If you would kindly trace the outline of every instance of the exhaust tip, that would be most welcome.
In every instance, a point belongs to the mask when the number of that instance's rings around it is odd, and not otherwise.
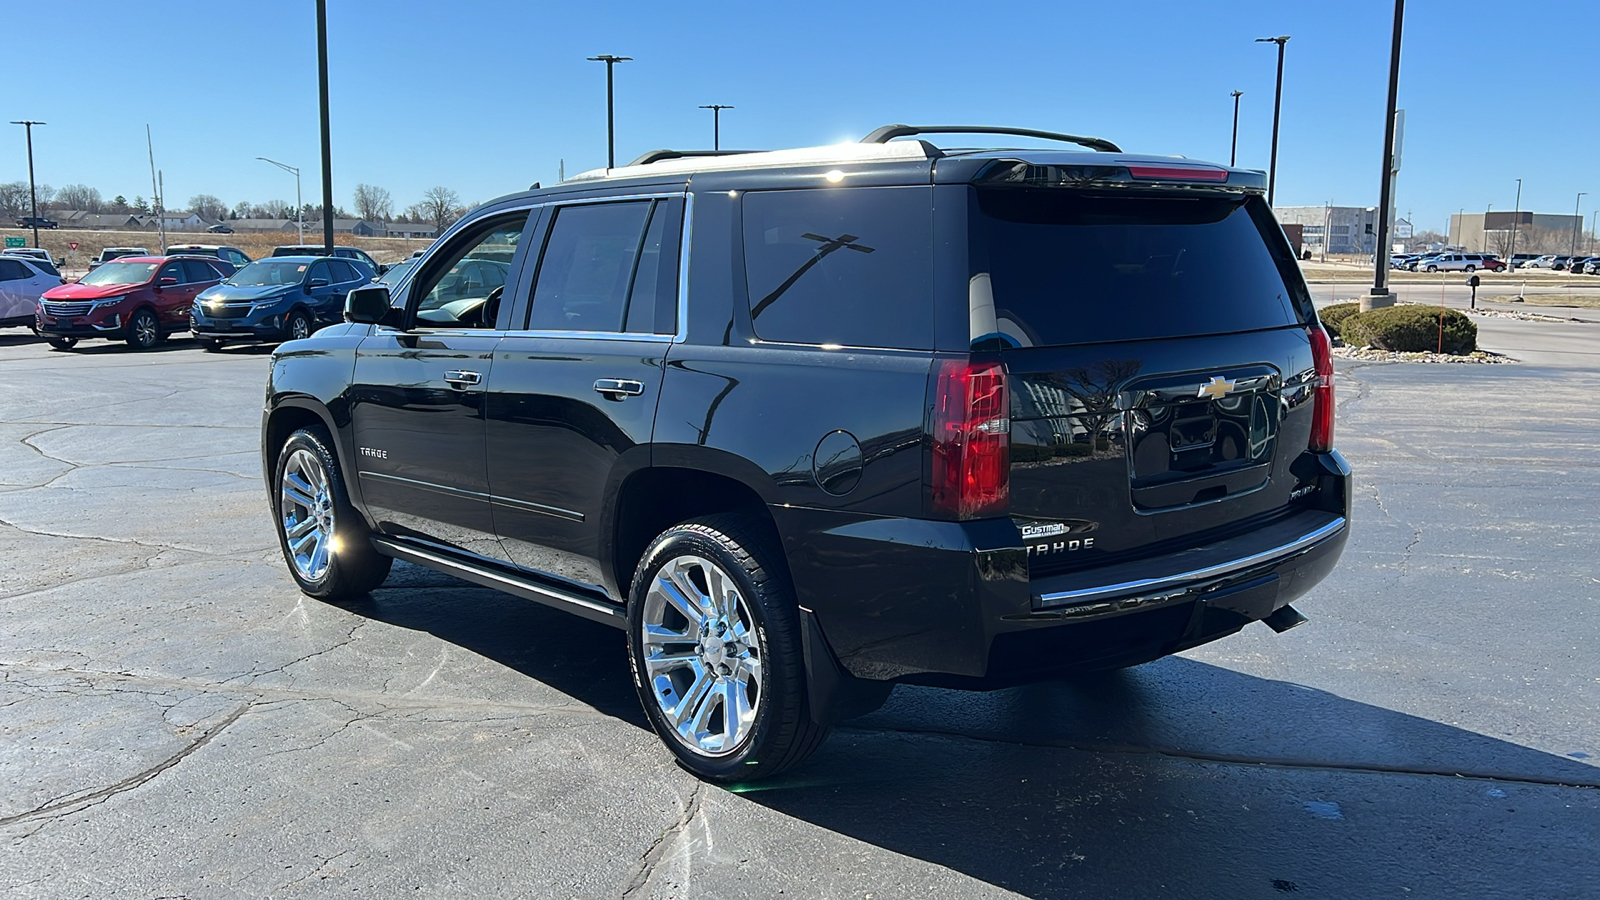
[[[1285,605],[1262,620],[1267,625],[1276,633],[1282,633],[1309,621],[1307,617],[1301,614],[1290,605]]]

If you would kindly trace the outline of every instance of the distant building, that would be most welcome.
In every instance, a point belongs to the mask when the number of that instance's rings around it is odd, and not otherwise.
[[[388,237],[411,238],[436,238],[436,229],[431,225],[424,223],[408,223],[395,222],[385,224],[384,236]]]
[[[379,236],[383,234],[383,225],[370,223],[362,219],[336,217],[333,221],[335,233],[346,233],[361,236]],[[321,233],[323,226],[323,222],[319,219],[315,221],[306,221],[305,226],[307,231]]]
[[[1519,234],[1517,252],[1532,252],[1547,244],[1546,252],[1564,251],[1576,231],[1582,244],[1582,217],[1573,215],[1541,214],[1530,211],[1485,212],[1451,215],[1449,240],[1452,245],[1460,246],[1471,252],[1508,253],[1513,229]]]
[[[78,228],[102,230],[122,230],[137,229],[141,227],[138,218],[130,213],[92,213],[80,210],[57,210],[48,214],[63,228]]]
[[[277,232],[297,232],[297,220],[276,218],[241,218],[228,220],[226,224],[237,232],[250,233]],[[306,225],[308,232],[310,228],[309,221]]]
[[[1278,207],[1273,210],[1278,221],[1285,225],[1301,225],[1303,248],[1314,260],[1324,253],[1341,254],[1372,254],[1376,245],[1378,225],[1378,210],[1373,207],[1306,206],[1302,207]]]

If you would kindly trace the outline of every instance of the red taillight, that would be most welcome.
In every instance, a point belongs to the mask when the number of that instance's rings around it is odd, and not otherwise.
[[[932,428],[932,504],[935,510],[963,519],[1002,514],[1009,504],[1009,447],[1010,413],[1004,364],[946,360],[939,364]]]
[[[1318,324],[1309,331],[1312,355],[1316,379],[1313,391],[1313,416],[1309,450],[1323,452],[1333,449],[1335,413],[1334,373],[1331,341],[1325,330]]]
[[[1226,169],[1206,168],[1187,166],[1129,165],[1127,169],[1134,179],[1223,183],[1228,180],[1229,174]]]

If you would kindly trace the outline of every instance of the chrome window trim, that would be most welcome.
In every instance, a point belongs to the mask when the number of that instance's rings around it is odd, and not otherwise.
[[[358,469],[358,477],[402,484],[439,494],[482,501],[578,522],[584,521],[586,517],[583,513],[562,508],[489,493],[478,492],[390,474]]]

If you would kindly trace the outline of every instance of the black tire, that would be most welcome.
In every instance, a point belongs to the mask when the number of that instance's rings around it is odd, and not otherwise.
[[[1473,273],[1475,271],[1475,267],[1471,265],[1467,265],[1464,271],[1469,274]]]
[[[376,551],[371,544],[371,533],[360,513],[351,505],[329,433],[320,425],[295,430],[283,445],[275,466],[271,499],[276,531],[291,575],[304,593],[318,599],[337,602],[365,595],[382,584],[390,571],[392,559]],[[332,542],[324,548],[324,567],[304,567],[291,546],[289,533],[295,523],[304,521],[306,517],[300,514],[305,507],[286,510],[285,480],[292,465],[313,463],[321,468],[326,487],[319,491],[314,489],[308,496],[320,502],[331,514],[326,517]]]
[[[74,337],[59,337],[54,336],[47,337],[47,341],[53,350],[62,351],[72,350],[78,344],[78,338]]]
[[[198,341],[204,352],[217,352],[221,350],[225,342],[219,339],[207,338],[199,338]]]
[[[289,313],[285,319],[284,328],[284,340],[289,341],[301,339],[309,336],[312,332],[312,322],[309,315],[302,309],[296,308]]]
[[[631,667],[639,697],[652,725],[682,767],[703,780],[721,783],[748,782],[776,775],[808,758],[825,739],[828,729],[813,722],[809,711],[798,610],[781,563],[780,549],[759,522],[743,515],[718,515],[689,520],[665,531],[650,544],[637,568],[630,591],[628,641]],[[645,645],[644,628],[648,608],[660,605],[649,598],[661,572],[685,557],[705,561],[727,575],[738,595],[735,606],[754,621],[741,623],[745,636],[754,635],[760,670],[749,729],[730,747],[713,752],[689,744],[692,738],[679,735],[662,704],[677,695],[680,705],[689,704],[701,674],[687,687],[675,685],[673,676],[662,670],[652,679],[646,658],[654,651]],[[702,703],[707,710],[721,685],[736,689],[734,678],[713,679]],[[700,653],[703,645],[674,642],[680,653]],[[695,625],[680,614],[676,618],[685,622],[680,633],[695,634]],[[714,652],[720,660],[725,648],[740,645],[718,641]],[[713,668],[703,655],[695,658],[704,671]],[[747,639],[742,646],[746,652],[753,646]]]
[[[1434,273],[1438,271],[1437,266],[1428,266],[1425,271],[1428,273]]]
[[[135,311],[128,321],[126,343],[134,350],[148,350],[160,343],[162,336],[161,326],[158,318],[150,308],[146,307]]]

